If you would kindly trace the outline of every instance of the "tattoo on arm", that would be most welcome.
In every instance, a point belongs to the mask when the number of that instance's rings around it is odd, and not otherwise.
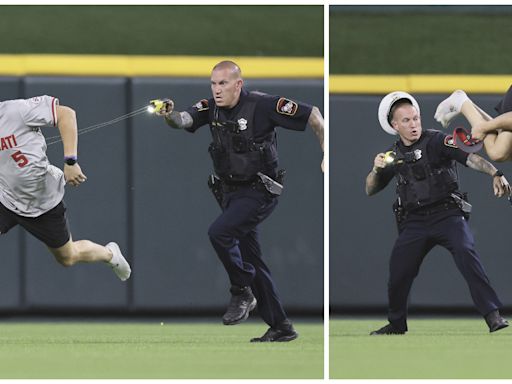
[[[467,157],[466,164],[468,167],[477,171],[488,174],[492,176],[496,171],[496,168],[488,161],[478,155],[477,155],[473,153]]]
[[[192,116],[187,112],[183,112],[173,111],[171,113],[165,116],[165,121],[166,119],[167,124],[173,128],[179,129],[183,129],[188,128],[192,126],[193,122]]]
[[[387,183],[385,183],[380,174],[372,170],[368,175],[366,179],[366,188],[365,188],[367,196],[371,196],[377,193],[385,187],[386,187]]]
[[[308,125],[310,125],[313,131],[316,135],[319,140],[321,146],[323,151],[324,135],[324,120],[320,111],[317,107],[313,107],[308,120]]]

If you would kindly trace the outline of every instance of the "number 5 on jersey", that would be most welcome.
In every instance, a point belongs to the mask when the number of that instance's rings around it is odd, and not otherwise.
[[[29,161],[28,161],[27,157],[18,150],[19,151],[14,152],[11,156],[20,168],[23,167],[28,164]]]

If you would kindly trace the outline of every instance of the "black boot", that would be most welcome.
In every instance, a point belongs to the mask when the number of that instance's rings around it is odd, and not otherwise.
[[[489,332],[494,332],[504,328],[508,327],[508,322],[502,317],[501,316],[498,310],[497,309],[485,315],[485,320],[489,328]]]
[[[255,308],[257,303],[256,299],[252,293],[251,287],[245,286],[247,287],[232,286],[230,289],[232,296],[226,312],[223,316],[223,321],[224,325],[233,325],[241,323],[249,317],[249,313]]]
[[[405,334],[405,331],[396,329],[392,324],[387,324],[387,325],[377,330],[370,333],[370,335],[398,335]]]
[[[286,342],[291,341],[298,338],[299,334],[295,330],[291,322],[287,319],[279,324],[269,328],[263,336],[251,339],[250,342]]]

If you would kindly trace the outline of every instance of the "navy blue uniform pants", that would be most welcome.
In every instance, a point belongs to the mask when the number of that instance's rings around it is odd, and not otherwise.
[[[467,222],[461,215],[446,216],[446,211],[429,216],[410,216],[403,225],[402,229],[395,243],[390,260],[390,275],[388,285],[389,310],[388,317],[389,321],[396,329],[407,331],[407,300],[414,279],[418,274],[421,263],[428,252],[436,245],[440,245],[447,249],[452,255],[456,265],[466,281],[474,303],[480,314],[484,316],[490,312],[501,307],[502,305],[490,284],[474,246],[474,239]]]
[[[265,322],[271,326],[277,325],[287,318],[281,304],[269,269],[264,262],[258,238],[258,225],[272,213],[278,203],[277,198],[272,197],[265,191],[253,189],[250,185],[224,195],[223,204],[223,212],[211,225],[208,233],[212,244],[218,256],[227,272],[232,285],[243,286],[250,286],[258,302],[258,311]]]

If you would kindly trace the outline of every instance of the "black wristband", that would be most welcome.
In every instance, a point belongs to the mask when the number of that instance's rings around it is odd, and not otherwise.
[[[500,177],[504,175],[502,171],[500,170],[496,170],[496,171],[493,175],[493,177]]]
[[[65,164],[72,166],[73,165],[77,163],[77,156],[65,156],[64,159]]]

